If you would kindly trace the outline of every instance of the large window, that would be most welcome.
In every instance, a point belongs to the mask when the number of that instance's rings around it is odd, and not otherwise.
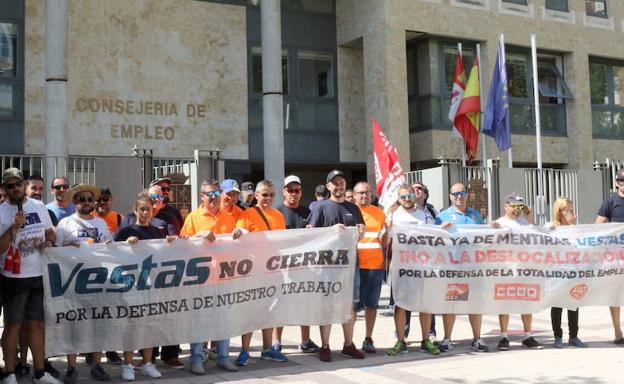
[[[624,139],[624,62],[616,63],[594,59],[590,59],[589,69],[590,77],[590,91],[592,107],[592,120],[593,136],[600,138],[611,138]]]
[[[333,97],[333,67],[332,56],[328,53],[300,50],[298,53],[298,94],[300,97],[313,98],[320,98]]]
[[[568,4],[568,0],[545,0],[545,8],[548,9],[562,11],[567,12],[569,11]]]
[[[22,101],[21,93],[23,88],[23,84],[18,73],[18,65],[22,64],[18,62],[19,42],[19,24],[8,22],[0,22],[0,117],[20,117]]]
[[[251,62],[252,70],[252,92],[255,93],[262,94],[262,60],[261,47],[256,47],[251,48],[252,64]],[[284,96],[288,94],[288,50],[282,50],[282,84]]]
[[[607,8],[607,0],[586,0],[586,14],[589,16],[593,16],[606,18],[608,17]]]
[[[562,57],[558,55],[538,54],[538,85],[540,109],[541,132],[552,134],[566,134],[565,99],[573,98],[563,78]],[[508,86],[510,117],[512,132],[530,134],[535,133],[534,120],[533,76],[530,53],[527,51],[508,49],[506,53],[506,63],[508,79]]]

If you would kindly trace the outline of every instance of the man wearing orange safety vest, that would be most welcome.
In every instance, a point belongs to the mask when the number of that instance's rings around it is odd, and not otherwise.
[[[360,271],[360,287],[359,302],[357,306],[358,311],[364,309],[365,313],[366,336],[362,346],[363,350],[368,353],[375,353],[376,351],[372,338],[372,334],[375,323],[378,303],[380,296],[383,276],[384,260],[381,238],[386,236],[385,222],[386,218],[383,210],[371,204],[371,188],[367,182],[358,182],[353,189],[354,200],[362,215],[365,223],[365,234],[359,241],[357,246]]]

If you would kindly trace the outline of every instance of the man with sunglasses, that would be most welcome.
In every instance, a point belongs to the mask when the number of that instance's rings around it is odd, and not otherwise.
[[[41,250],[45,247],[54,246],[55,234],[47,209],[40,201],[26,197],[23,177],[21,171],[16,168],[10,168],[4,171],[2,178],[2,186],[8,197],[8,202],[0,205],[0,291],[3,295],[4,327],[2,338],[2,346],[5,363],[6,376],[4,380],[4,384],[17,384],[17,379],[15,374],[16,354],[21,327],[27,327],[30,347],[33,357],[34,372],[33,383],[43,383],[56,384],[60,382],[44,370],[44,310],[43,305],[44,295],[42,273],[44,268]]]
[[[175,235],[179,235],[181,229],[184,224],[184,220],[179,210],[169,204],[171,201],[171,188],[172,180],[169,178],[157,178],[150,183],[150,186],[159,186],[164,197],[163,204],[156,217],[165,221],[169,224],[172,225],[175,231]]]
[[[432,214],[425,206],[425,196],[422,184],[416,183],[414,186],[407,184],[402,185],[398,190],[399,202],[399,207],[388,216],[388,230],[390,233],[394,224],[409,224],[414,225],[431,224],[435,224],[435,219]],[[395,305],[395,311],[394,315],[397,338],[396,344],[385,353],[389,356],[397,356],[403,353],[407,353],[406,334],[406,325],[411,317],[411,312]],[[432,314],[421,312],[419,317],[420,321],[422,339],[421,344],[421,348],[430,354],[435,355],[440,354],[440,350],[431,341],[429,332],[431,327]]]
[[[449,198],[451,202],[451,206],[439,214],[436,220],[436,224],[440,225],[445,229],[449,229],[453,226],[466,225],[479,225],[484,223],[480,213],[474,209],[468,207],[467,202],[468,195],[464,184],[460,183],[456,183],[450,187]],[[469,320],[473,334],[473,340],[471,344],[472,349],[477,352],[489,352],[489,348],[485,342],[481,337],[481,331],[482,315],[478,314],[469,314]],[[439,346],[440,352],[448,352],[453,348],[451,338],[453,327],[457,316],[453,314],[444,314],[443,319],[445,336]]]
[[[300,178],[294,175],[289,175],[284,180],[283,195],[284,199],[283,203],[277,208],[283,215],[286,221],[286,229],[297,229],[306,227],[310,211],[307,207],[300,205],[302,194],[302,184]],[[301,342],[298,348],[304,353],[316,353],[320,351],[320,347],[310,339],[310,326],[305,326],[301,325]],[[282,337],[283,327],[276,327],[274,334],[275,343],[274,347],[281,351],[282,345]]]
[[[96,202],[96,208],[93,212],[94,216],[102,218],[106,222],[111,233],[114,235],[118,232],[123,216],[117,212],[111,209],[113,200],[112,194],[109,188],[102,188],[101,191],[100,196]]]
[[[51,193],[54,197],[54,201],[46,205],[47,208],[53,212],[58,221],[73,214],[76,210],[76,206],[72,203],[68,193],[70,189],[70,187],[68,179],[62,176],[56,176],[51,183]]]
[[[95,203],[100,195],[100,188],[90,185],[84,184],[80,184],[68,191],[72,201],[76,206],[76,212],[60,221],[57,227],[57,245],[62,246],[69,243],[74,244],[88,244],[112,242],[113,238],[105,221],[99,217],[95,217],[91,214],[95,208]],[[98,381],[110,381],[110,376],[104,370],[101,364],[102,353],[99,351],[91,353],[91,377]],[[68,354],[67,359],[68,367],[64,379],[65,383],[73,383],[77,381],[76,360],[76,354]]]
[[[615,181],[616,192],[603,201],[597,215],[595,222],[596,224],[600,224],[610,222],[624,222],[624,168],[617,170]],[[609,307],[615,334],[614,344],[624,346],[624,337],[622,331],[620,319],[620,307]]]
[[[164,195],[162,194],[161,187],[157,186],[152,186],[144,192],[148,193],[152,201],[153,207],[153,216],[149,223],[160,230],[164,237],[169,236],[175,236],[179,234],[175,232],[175,228],[172,225],[161,219],[155,217],[162,208],[164,203]],[[136,214],[132,212],[124,216],[119,226],[118,230],[132,225],[136,223]]]
[[[524,199],[520,194],[513,192],[504,199],[504,215],[492,223],[492,227],[497,228],[515,228],[533,223],[533,219],[532,210],[526,204]],[[532,337],[532,314],[521,314],[521,319],[523,324],[524,334],[522,345],[530,349],[542,349],[543,347],[539,342]],[[507,351],[510,347],[508,335],[509,314],[499,314],[499,321],[501,332],[501,339],[498,344],[497,349],[500,351]]]
[[[219,185],[218,181],[214,180],[202,182],[200,188],[201,205],[187,216],[180,234],[187,237],[198,236],[204,237],[209,240],[214,239],[214,235],[230,233],[235,229],[237,220],[243,211],[236,205],[240,191],[237,181],[231,179],[226,179]],[[229,355],[229,339],[217,341],[217,366],[227,371],[234,372],[239,370],[231,361]],[[203,342],[195,342],[190,345],[191,353],[190,358],[190,369],[193,374],[202,375],[206,373],[203,364]]]

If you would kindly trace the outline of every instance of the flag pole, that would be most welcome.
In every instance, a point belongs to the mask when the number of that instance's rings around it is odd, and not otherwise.
[[[501,53],[502,58],[504,65],[506,65],[505,50],[504,35],[505,34],[501,33],[499,39],[500,39]],[[508,166],[509,168],[513,168],[512,148],[509,148],[507,152],[508,158]]]
[[[460,151],[462,155],[462,166],[466,168],[466,163],[465,144],[465,140],[462,135],[460,139]],[[457,46],[460,58],[463,63],[462,44],[458,43]]]
[[[538,77],[537,63],[536,44],[536,36],[533,32],[531,35],[532,69],[533,71],[533,89],[534,99],[535,121],[536,135],[537,165],[538,169],[542,170],[542,160],[541,137],[541,124],[540,117],[539,100]]]
[[[482,77],[482,73],[481,69],[482,65],[481,56],[480,44],[476,44],[476,50],[477,58],[479,65],[478,71],[479,77],[479,92],[480,108],[480,112],[479,127],[478,127],[480,134],[481,139],[482,155],[482,166],[485,167],[487,162],[486,147],[485,136],[482,131],[483,115],[483,100]]]

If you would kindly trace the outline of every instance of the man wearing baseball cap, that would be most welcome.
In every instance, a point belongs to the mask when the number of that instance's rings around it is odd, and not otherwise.
[[[43,264],[42,248],[55,245],[55,233],[46,207],[40,201],[26,197],[24,179],[20,170],[16,168],[9,168],[2,174],[2,186],[8,197],[8,203],[0,205],[0,290],[3,294],[4,326],[2,337],[2,346],[6,371],[5,384],[17,384],[15,372],[15,359],[21,327],[27,327],[30,336],[29,343],[33,358],[34,372],[33,383],[43,383],[56,384],[61,383],[44,370],[44,311],[43,304],[44,296],[42,272]]]
[[[252,182],[246,181],[241,184],[241,200],[238,206],[244,210],[255,205],[255,187]]]
[[[513,192],[506,197],[504,201],[504,215],[492,223],[492,227],[497,228],[515,228],[533,223],[533,219],[532,210],[527,206],[523,197],[518,192]],[[532,326],[532,314],[522,314],[521,318],[524,330],[524,338],[521,344],[530,349],[542,349],[543,345],[533,338],[531,334]],[[501,339],[498,344],[497,349],[501,351],[509,350],[509,341],[507,333],[509,320],[509,314],[499,314],[499,320],[501,331]]]
[[[297,229],[306,227],[310,211],[307,207],[300,205],[302,194],[302,183],[299,177],[291,174],[284,179],[283,195],[284,199],[283,203],[277,208],[283,215],[286,221],[286,229]],[[305,326],[301,325],[301,342],[299,346],[300,350],[304,353],[315,353],[320,351],[320,347],[313,342],[310,337],[310,326]],[[283,327],[276,327],[274,331],[274,340],[276,340],[274,347],[281,351]]]
[[[150,186],[159,186],[164,197],[163,205],[157,214],[156,217],[164,221],[173,226],[176,235],[180,234],[180,230],[184,223],[184,220],[179,210],[169,204],[171,201],[171,189],[172,179],[165,177],[161,178],[157,178],[150,183]],[[165,353],[163,352],[163,358],[165,358]]]
[[[311,211],[308,222],[311,227],[329,227],[339,224],[346,226],[357,226],[361,234],[364,230],[364,220],[359,209],[356,205],[345,200],[346,182],[346,178],[343,172],[339,170],[334,170],[329,172],[326,178],[326,186],[330,193],[330,197],[315,204]],[[341,355],[358,359],[364,359],[364,354],[356,348],[353,342],[353,332],[355,321],[355,315],[353,305],[351,309],[352,314],[351,319],[347,322],[342,324],[344,336],[344,343]],[[331,328],[331,324],[320,326],[322,344],[320,355],[320,361],[329,362],[332,360],[329,343]],[[356,265],[353,303],[359,303],[359,268]]]
[[[595,222],[596,224],[600,224],[610,222],[624,222],[624,168],[622,168],[617,171],[615,181],[616,192],[603,201],[599,209]],[[614,344],[618,345],[624,345],[624,338],[620,322],[620,307],[610,307],[610,311],[615,334]]]
[[[186,218],[181,232],[181,236],[200,236],[210,240],[214,240],[214,235],[232,232],[242,211],[236,204],[240,190],[236,181],[232,179],[226,179],[219,185],[216,180],[202,182],[200,189],[202,205],[190,213]],[[227,371],[239,371],[229,358],[229,339],[217,341],[217,365]],[[192,373],[199,375],[205,374],[203,363],[203,342],[195,342],[191,344],[190,368]]]

